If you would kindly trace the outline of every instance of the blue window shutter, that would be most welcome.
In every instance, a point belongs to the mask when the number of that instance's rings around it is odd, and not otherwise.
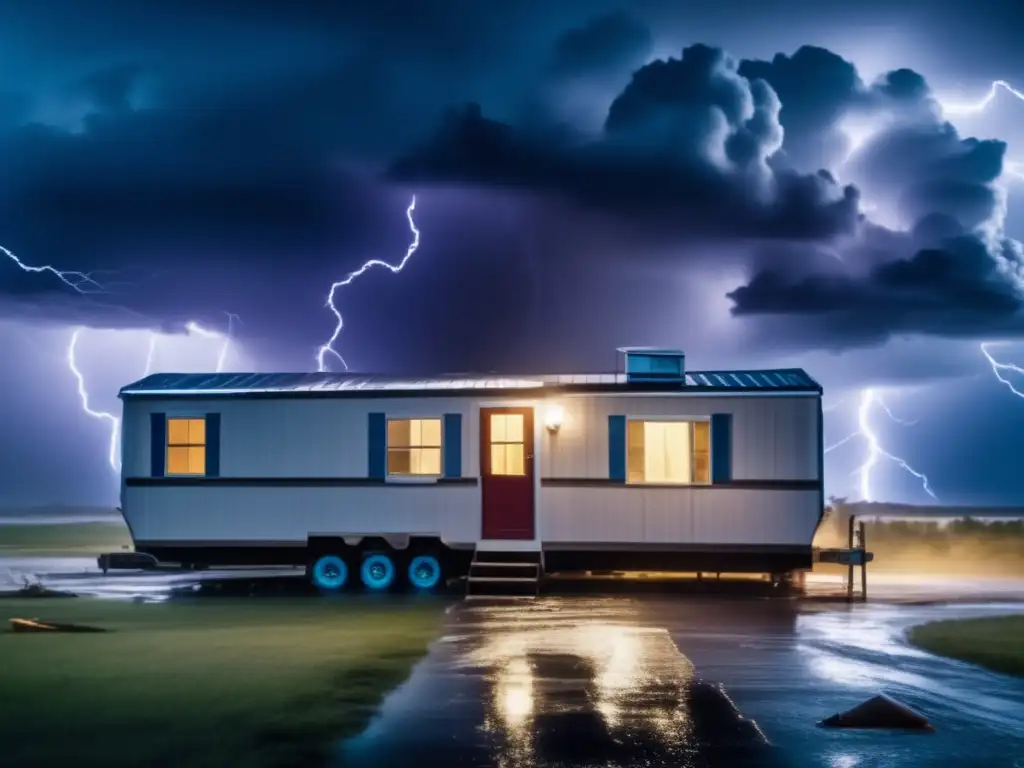
[[[711,483],[724,483],[732,480],[732,470],[731,466],[732,458],[732,414],[712,414],[711,419]]]
[[[206,477],[220,477],[221,413],[208,413],[205,418],[206,442]]]
[[[151,477],[165,477],[166,428],[166,413],[151,413],[150,417],[151,427]]]
[[[387,430],[386,413],[368,413],[368,477],[375,479],[385,479],[387,472]]]
[[[608,420],[609,460],[609,478],[612,482],[625,483],[626,477],[626,417],[622,415],[609,415]]]
[[[462,460],[462,415],[457,413],[449,413],[444,415],[443,428],[443,473],[445,477],[452,478],[461,477],[462,470],[461,466]]]

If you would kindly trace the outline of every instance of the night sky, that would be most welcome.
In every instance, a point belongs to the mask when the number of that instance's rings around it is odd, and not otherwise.
[[[654,344],[683,348],[691,369],[801,366],[826,387],[826,444],[839,443],[857,430],[862,389],[881,395],[863,414],[881,453],[866,485],[871,499],[934,504],[919,479],[884,454],[899,457],[928,479],[939,504],[1023,505],[1024,402],[995,378],[980,343],[1001,363],[1024,362],[1024,229],[1024,103],[1002,88],[984,108],[970,112],[998,79],[1024,90],[1024,4],[978,0],[717,2],[492,0],[282,2],[266,0],[64,0],[58,3],[0,2],[4,65],[0,71],[0,243],[27,264],[90,273],[84,297],[49,272],[26,273],[0,254],[0,504],[113,504],[117,477],[107,462],[108,422],[83,412],[66,348],[80,325],[76,356],[94,410],[119,414],[118,387],[143,376],[153,338],[152,371],[213,370],[223,341],[185,330],[189,320],[222,334],[236,313],[227,370],[316,370],[316,350],[335,329],[325,292],[368,258],[400,262],[412,237],[404,214],[414,193],[421,245],[401,274],[372,270],[336,295],[346,326],[336,346],[354,371],[379,373],[611,371],[617,346]],[[871,453],[871,439],[858,435],[827,453],[827,493],[859,498],[864,490],[857,469]],[[1023,392],[1024,374],[1002,373]]]

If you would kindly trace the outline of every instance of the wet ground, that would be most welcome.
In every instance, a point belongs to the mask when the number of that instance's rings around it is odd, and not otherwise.
[[[448,631],[404,687],[392,694],[368,732],[339,748],[339,766],[398,766],[412,754],[439,754],[446,765],[541,766],[830,766],[1013,766],[1024,754],[1024,682],[919,652],[903,641],[905,627],[938,618],[998,614],[1024,610],[1023,605],[919,606],[862,605],[840,610],[807,609],[789,600],[550,598],[527,604],[503,605],[460,604],[450,613]],[[882,691],[928,715],[938,730],[935,734],[835,731],[818,728],[816,722],[860,702]],[[708,683],[720,683],[727,697]]]
[[[444,634],[408,681],[387,698],[380,714],[363,735],[337,747],[339,766],[439,765],[526,766],[775,766],[851,768],[882,766],[1024,766],[1024,681],[926,654],[907,645],[902,636],[907,627],[931,620],[1024,611],[1024,583],[1002,580],[936,580],[872,578],[872,603],[854,604],[716,596],[566,597],[519,603],[454,602]],[[0,563],[0,589],[29,575],[57,588],[111,596],[147,595],[150,599],[195,582],[197,574],[98,574],[89,560],[10,560]],[[938,731],[934,734],[834,731],[817,728],[817,721],[856,704],[882,691],[928,715]],[[254,572],[202,573],[249,583]],[[961,604],[914,604],[947,599]]]
[[[487,605],[477,602],[459,604],[449,613],[448,632],[413,673],[412,679],[387,700],[378,718],[363,735],[339,747],[338,765],[392,768],[409,764],[409,755],[432,755],[438,765],[465,766],[701,766],[768,765],[771,755],[765,737],[755,725],[741,717],[720,687],[698,679],[692,664],[681,655],[668,632],[642,619],[642,601],[573,599]]]

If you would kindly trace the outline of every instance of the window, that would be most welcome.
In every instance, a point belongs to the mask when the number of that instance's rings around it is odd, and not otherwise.
[[[441,419],[394,419],[388,421],[387,434],[388,475],[416,475],[437,476],[441,474],[441,458],[442,424]]]
[[[490,469],[492,475],[509,475],[522,476],[526,474],[525,455],[524,416],[520,413],[511,413],[507,414],[490,414],[490,448],[491,456]]]
[[[167,475],[204,475],[206,470],[206,429],[205,418],[168,418],[167,423]]]
[[[708,421],[681,421],[629,420],[627,430],[627,483],[683,484],[710,484],[710,425]]]

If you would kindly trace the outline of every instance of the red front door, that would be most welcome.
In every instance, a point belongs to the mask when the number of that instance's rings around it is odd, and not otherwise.
[[[534,464],[533,409],[528,407],[502,407],[498,408],[482,408],[480,413],[482,505],[482,535],[484,539],[519,539],[532,540],[534,536]]]

